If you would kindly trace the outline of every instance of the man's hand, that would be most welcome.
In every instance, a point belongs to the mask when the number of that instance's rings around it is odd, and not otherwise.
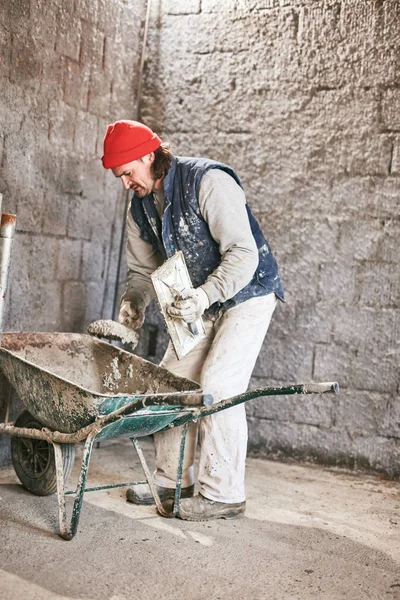
[[[181,292],[179,296],[168,309],[169,315],[175,318],[181,319],[188,323],[191,323],[199,319],[204,312],[209,306],[209,300],[207,295],[202,288],[198,288],[194,289],[186,289]]]
[[[131,329],[136,331],[140,329],[144,322],[144,315],[143,311],[135,308],[129,301],[124,300],[121,305],[118,319],[121,324]]]

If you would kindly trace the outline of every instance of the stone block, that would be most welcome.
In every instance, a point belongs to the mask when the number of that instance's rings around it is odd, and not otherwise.
[[[67,223],[69,207],[69,196],[48,192],[45,199],[45,206],[42,229],[44,234],[48,234],[65,236],[67,231]]]
[[[350,366],[350,384],[354,389],[377,391],[383,393],[396,393],[399,389],[400,384],[399,361],[399,356],[398,349],[385,352],[377,352],[373,347],[357,353]]]
[[[147,7],[144,2],[138,2],[135,0],[128,0],[124,4],[120,4],[120,9],[116,23],[115,40],[123,44],[129,56],[133,52],[135,56],[139,55],[141,42],[143,38],[145,18]],[[150,36],[152,31],[157,28],[158,11],[161,7],[156,4],[151,7],[150,18]],[[148,48],[155,48],[149,40]],[[125,17],[129,13],[129,18]]]
[[[99,9],[98,0],[75,0],[75,4],[74,8],[76,16],[81,19],[89,23],[96,24],[99,18]]]
[[[40,84],[42,73],[42,49],[31,36],[23,34],[14,34],[12,40],[12,52],[11,57],[10,80],[11,82],[28,87],[32,90],[38,90]]]
[[[82,332],[84,328],[86,319],[87,288],[85,284],[80,282],[64,282],[62,285],[62,310],[61,321],[62,331],[69,332]]]
[[[296,400],[294,396],[273,395],[257,398],[246,403],[246,411],[247,415],[256,418],[277,421],[291,421],[293,416],[294,407]],[[253,377],[250,384],[250,389],[259,389],[269,387],[279,387],[279,385],[275,385],[273,381],[262,378]]]
[[[400,238],[400,227],[397,221],[389,219],[387,220],[382,220],[380,224],[382,228],[382,235],[380,241],[378,255],[378,259],[385,262],[389,262],[394,264],[398,263],[399,257],[398,241]]]
[[[289,303],[301,303],[311,305],[318,302],[318,287],[307,282],[318,282],[320,277],[320,270],[319,265],[314,263],[312,256],[294,257],[289,258],[281,255],[281,249],[279,255],[279,265],[280,275],[283,282],[285,293],[285,300]]]
[[[31,273],[29,277],[23,279],[19,276],[19,283],[16,287],[14,278],[10,290],[10,309],[9,322],[11,330],[24,331],[57,331],[60,327],[60,290],[59,283],[55,281],[50,281],[45,277],[41,276],[37,273]]]
[[[77,153],[87,158],[93,159],[93,156],[97,158],[98,154],[97,153],[98,125],[96,116],[86,112],[78,111],[76,115],[76,122],[74,138],[74,146]]]
[[[333,431],[311,426],[263,421],[261,422],[249,417],[249,432],[250,436],[249,451],[277,458],[289,457],[307,461],[316,461],[323,464],[341,466],[359,469],[375,469],[384,471],[394,477],[399,475],[398,460],[399,452],[397,440],[373,436],[358,436],[352,439],[345,431]]]
[[[222,3],[217,0],[202,0],[201,5],[201,12],[204,13],[210,13],[208,12],[215,13],[215,12],[222,13],[220,12],[227,13],[232,13],[236,6],[236,2],[226,2]]]
[[[354,461],[355,469],[361,463],[362,467],[366,467],[370,470],[380,471],[385,473],[390,477],[394,479],[398,478],[400,474],[399,462],[400,458],[400,447],[397,439],[374,435],[372,436],[360,436],[355,438],[353,443]]]
[[[90,240],[92,236],[93,227],[91,214],[89,208],[87,199],[80,196],[70,196],[67,231],[68,237],[84,240]]]
[[[39,132],[39,125],[36,131],[32,126],[32,122],[28,117],[21,126],[19,131],[13,131],[6,134],[2,165],[3,171],[4,181],[8,182],[14,191],[16,201],[21,191],[25,194],[32,189],[41,185],[42,179],[42,173],[38,170],[37,159],[40,154],[40,146],[43,140],[44,145],[48,141],[43,139]],[[22,183],[21,179],[21,166],[22,162],[24,166],[24,179]],[[23,184],[25,191],[21,190]]]
[[[359,267],[357,278],[357,283],[359,291],[358,296],[358,300],[362,306],[378,307],[398,307],[400,302],[400,279],[393,276],[393,265],[388,263],[366,262]]]
[[[20,288],[22,297],[25,285],[30,284],[32,288],[40,282],[51,282],[55,280],[56,276],[56,266],[58,246],[58,240],[52,237],[38,236],[27,233],[17,232],[13,241],[12,258],[10,274],[10,282],[15,289]]]
[[[98,30],[95,24],[85,21],[83,22],[84,30],[84,34],[82,38],[79,59],[80,62],[97,69],[102,69],[104,61],[104,45],[105,37],[103,32]]]
[[[84,242],[83,247],[83,254],[82,277],[83,281],[93,281],[97,282],[105,280],[106,274],[105,269],[107,260],[106,260],[109,250],[106,242],[95,240],[90,241],[92,242]]]
[[[79,280],[81,273],[82,251],[82,242],[79,240],[66,239],[59,240],[59,245],[57,267],[57,280],[61,281],[68,280]]]
[[[288,316],[288,325],[291,331],[291,335],[295,335],[298,339],[308,343],[313,343],[317,342],[328,343],[331,341],[331,337],[334,320],[332,312],[332,306],[330,302],[319,302],[315,304],[305,304],[300,301],[296,301],[294,308],[294,318],[290,321],[290,312]],[[284,311],[286,314],[286,306]]]
[[[88,107],[88,101],[90,78],[90,67],[84,64],[80,64],[66,57],[64,65],[63,90],[63,100],[68,104],[74,107],[85,111]]]
[[[65,58],[59,56],[54,53],[47,53],[43,56],[42,65],[42,79],[40,89],[41,94],[48,102],[55,101],[61,101],[63,94],[63,88],[64,64]]]
[[[400,318],[398,309],[388,309],[378,310],[366,307],[362,308],[354,306],[338,306],[332,309],[331,320],[333,325],[332,330],[332,341],[342,346],[347,346],[351,348],[356,348],[362,352],[373,349],[377,355],[384,355],[395,350],[398,338],[400,340]]]
[[[382,351],[377,352],[373,347],[363,348],[357,346],[340,346],[336,344],[327,345],[317,344],[315,350],[314,368],[313,377],[315,381],[337,381],[340,386],[347,387],[358,390],[374,391],[386,393],[392,393],[397,390],[399,383],[398,358],[396,352],[383,353]]]
[[[75,17],[75,14],[68,9],[67,4],[64,3],[60,6],[57,20],[58,30],[57,28],[56,52],[61,55],[67,57],[73,61],[78,62],[80,58],[82,31],[81,21]]]
[[[4,0],[0,5],[0,22],[2,27],[6,26],[8,30],[14,33],[26,35],[29,29],[30,21],[30,0],[19,0],[18,2],[11,0]]]
[[[337,130],[345,132],[345,138],[352,134],[359,136],[362,132],[380,133],[375,123],[379,105],[379,96],[375,89],[365,90],[352,87],[326,89],[322,86],[314,92],[309,103],[304,108],[304,116],[310,118],[309,125],[312,132],[320,132],[324,134]],[[340,142],[343,137],[342,133],[340,136],[330,135],[326,141]],[[363,111],[358,108],[363,105]],[[338,148],[342,147],[341,142]]]
[[[399,56],[397,50],[399,35],[398,22],[398,8],[395,2],[386,2],[380,5],[359,2],[355,11],[353,6],[343,4],[342,11],[344,17],[343,24],[344,31],[348,28],[347,21],[351,20],[352,30],[352,40],[360,64],[357,74],[359,74],[359,84],[363,86],[392,86],[399,82]],[[364,45],[360,45],[364,39]]]
[[[104,281],[99,281],[95,282],[91,281],[86,284],[86,305],[85,316],[83,326],[83,331],[85,331],[90,323],[101,318],[106,318],[103,312],[104,298],[105,296]]]
[[[364,135],[359,136],[352,138],[345,137],[342,141],[340,164],[344,172],[349,174],[350,176],[359,175],[363,176],[368,175],[373,175],[384,176],[389,174],[390,165],[392,160],[392,142],[389,137],[381,134],[371,137],[370,131],[366,131]]]
[[[386,177],[386,178],[374,180],[373,193],[368,196],[364,205],[365,215],[382,219],[400,218],[400,204],[398,201],[398,178],[394,177]]]
[[[315,348],[312,377],[314,381],[337,381],[340,386],[347,387],[351,384],[351,365],[355,358],[357,350],[356,348],[347,348],[334,344],[316,344]]]
[[[333,394],[326,393],[324,394],[298,395],[294,397],[297,401],[294,403],[293,422],[296,423],[315,426],[327,429],[333,427],[335,410],[337,402]]]
[[[399,176],[400,174],[400,137],[396,136],[394,139],[393,146],[392,161],[390,167],[390,174],[395,176]]]
[[[40,188],[38,189],[34,187],[31,189],[23,188],[18,188],[17,195],[18,198],[16,211],[17,215],[16,229],[21,232],[40,233],[42,229],[42,223],[44,212],[43,199]]]
[[[112,75],[113,74],[98,68],[93,68],[91,73],[89,90],[88,95],[88,111],[93,114],[105,117],[109,114],[111,98],[112,79]]]
[[[397,439],[400,438],[400,403],[399,398],[397,393],[393,393],[388,399],[387,397],[386,411],[383,420],[383,424],[381,420],[378,431],[382,436],[386,436]]]
[[[283,262],[294,261],[307,261],[311,264],[319,265],[321,263],[330,259],[335,253],[336,243],[338,235],[338,223],[326,218],[317,221],[314,219],[291,220],[291,222],[282,223],[278,224],[279,230],[279,248]],[[259,220],[264,223],[264,218],[262,215]],[[305,275],[304,268],[301,272],[304,277]]]
[[[175,15],[196,14],[200,13],[202,9],[201,4],[201,0],[186,0],[184,4],[178,0],[167,0],[165,3],[165,9],[164,7],[165,14],[171,15]]]
[[[49,103],[49,139],[52,145],[56,146],[56,147],[71,151],[74,146],[74,142],[76,118],[76,109],[67,104],[61,100],[54,100]]]
[[[59,186],[62,194],[67,194],[81,196],[83,195],[83,188],[85,184],[84,179],[85,179],[84,166],[85,164],[81,157],[76,157],[71,153],[64,156],[61,155],[58,166],[59,170]]]
[[[12,47],[11,42],[11,34],[8,30],[1,26],[0,31],[0,56],[3,58],[0,62],[0,77],[8,78],[10,73],[11,61],[11,51]]]
[[[109,123],[111,122],[109,118],[97,117],[97,134],[95,150],[95,156],[100,157],[103,155],[103,142],[106,131]],[[104,178],[111,182],[111,176],[108,172],[108,177]]]
[[[350,178],[346,177],[335,179],[331,184],[331,188],[330,209],[332,214],[339,215],[345,220],[356,222],[360,219],[360,211],[365,211],[365,206],[374,200],[376,181],[373,177],[367,176],[365,177],[354,177]],[[363,214],[363,220],[367,216]]]
[[[46,46],[47,51],[46,55],[53,53],[49,49],[54,49],[56,45],[58,25],[58,12],[56,9],[57,3],[50,3],[46,0],[31,0],[30,28],[30,32],[33,38],[42,45]]]
[[[400,117],[398,109],[400,102],[400,89],[388,89],[383,91],[382,98],[381,112],[382,126],[383,130],[388,131],[396,130],[396,131],[400,130]]]
[[[357,221],[353,220],[346,220],[339,224],[338,249],[338,257],[341,262],[348,262],[370,260],[378,259],[379,248],[385,235],[384,227],[378,220],[368,219],[357,219]]]
[[[98,0],[98,28],[102,31],[108,36],[113,37],[116,32],[116,28],[120,14],[119,9],[119,2],[111,2],[108,0]]]
[[[331,182],[323,177],[310,179],[301,177],[296,177],[293,182],[292,187],[286,200],[287,205],[290,201],[290,213],[295,222],[298,220],[308,219],[313,220],[318,219],[323,221],[330,216],[331,210],[332,193]]]
[[[107,201],[104,195],[105,185],[106,180],[109,178],[122,187],[121,182],[116,179],[109,170],[104,169],[99,156],[92,157],[84,161],[81,159],[77,161],[77,168],[81,175],[81,193],[82,197],[87,199],[87,209],[92,211],[92,219],[97,219],[98,215],[102,223],[104,212],[104,206]],[[93,201],[95,203],[99,213],[91,210]],[[114,204],[108,201],[110,210],[114,209]]]
[[[346,431],[353,439],[357,436],[372,436],[376,435],[383,436],[387,435],[395,436],[400,434],[400,426],[399,411],[396,407],[396,400],[388,394],[384,394],[366,391],[348,390],[343,389],[339,394],[335,412],[335,426],[339,429]]]
[[[355,300],[356,294],[356,269],[354,265],[342,261],[340,262],[331,262],[322,264],[320,270],[320,276],[318,284],[318,299],[328,304],[334,305],[351,303]]]
[[[352,455],[353,442],[346,432],[333,431],[310,425],[284,422],[276,422],[265,420],[258,420],[252,417],[248,418],[249,431],[249,451],[281,459],[288,457],[308,461],[316,461],[323,464],[336,464],[348,466],[354,459]]]
[[[110,91],[110,97],[102,96],[98,96],[96,100],[100,107],[97,114],[101,116],[108,116],[109,123],[120,119],[121,107],[120,109],[119,98],[127,108],[126,110],[128,115],[136,115],[136,109],[138,85],[134,72],[134,64],[124,68],[120,77],[116,71],[112,70],[112,78],[109,89]],[[97,84],[100,85],[100,78]],[[141,117],[142,122],[146,121]],[[109,113],[106,112],[107,106]],[[103,103],[103,109],[100,108]],[[107,79],[106,75],[103,76]]]
[[[313,348],[304,343],[304,340],[293,337],[283,340],[278,340],[267,334],[267,338],[262,348],[254,370],[254,377],[265,377],[288,384],[308,381],[312,379],[313,357]]]

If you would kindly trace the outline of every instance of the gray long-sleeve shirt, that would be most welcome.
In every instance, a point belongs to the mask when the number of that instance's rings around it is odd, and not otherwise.
[[[213,238],[218,243],[221,256],[221,263],[210,275],[205,283],[201,286],[208,296],[211,305],[215,302],[223,302],[231,298],[250,282],[258,265],[258,250],[252,234],[247,213],[245,196],[242,189],[231,176],[219,169],[212,169],[207,172],[202,179],[199,192],[199,206],[201,214],[207,223]],[[156,268],[162,264],[164,259],[153,247],[151,243],[147,242],[140,237],[140,231],[129,210],[127,218],[127,254],[128,280],[123,300],[130,300],[137,309],[144,310],[155,294],[150,276]],[[163,194],[161,190],[154,193],[155,204],[162,216]]]

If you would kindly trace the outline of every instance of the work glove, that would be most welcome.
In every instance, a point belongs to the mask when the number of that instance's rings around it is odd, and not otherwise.
[[[130,301],[126,300],[121,303],[118,320],[121,324],[131,329],[136,331],[140,329],[144,322],[144,312],[134,307]]]
[[[210,305],[208,297],[205,291],[201,288],[189,288],[182,291],[169,308],[167,313],[174,318],[181,319],[188,323],[192,323],[201,317],[204,312]]]

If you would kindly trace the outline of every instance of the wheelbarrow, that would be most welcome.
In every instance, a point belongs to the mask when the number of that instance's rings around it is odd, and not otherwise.
[[[0,350],[0,368],[17,393],[26,408],[14,422],[9,422],[7,408],[5,422],[0,424],[0,433],[11,435],[11,450],[13,467],[24,488],[34,494],[44,496],[57,492],[59,519],[59,536],[70,541],[76,533],[80,517],[84,493],[113,488],[131,486],[147,482],[153,494],[158,512],[164,516],[177,516],[179,509],[184,451],[187,431],[190,424],[214,413],[258,397],[282,394],[338,393],[338,383],[315,383],[253,390],[214,404],[211,396],[203,394],[198,384],[110,344],[87,335],[59,333],[4,333]],[[145,480],[86,488],[88,469],[94,442],[117,438],[131,438],[145,475]],[[160,501],[153,478],[137,439],[178,426],[182,426],[182,432],[173,512],[167,512]],[[66,482],[72,470],[75,457],[75,445],[79,442],[85,442],[76,490],[66,490]],[[66,499],[68,495],[75,495],[71,518],[67,520]]]

